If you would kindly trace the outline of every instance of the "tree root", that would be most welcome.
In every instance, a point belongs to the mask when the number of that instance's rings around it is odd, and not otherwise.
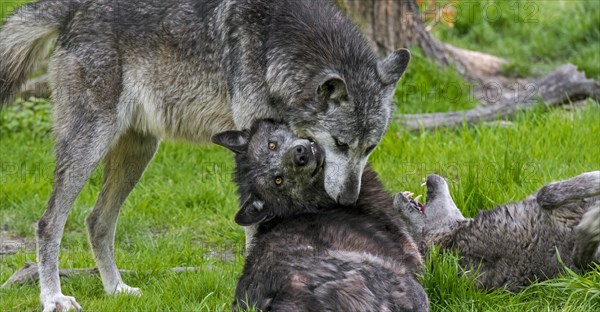
[[[538,101],[542,101],[548,106],[556,106],[588,98],[600,101],[600,82],[586,78],[584,73],[578,71],[574,65],[567,64],[561,66],[555,71],[544,78],[536,80],[523,80],[519,82],[515,89],[505,88],[506,82],[498,80],[488,80],[483,86],[475,89],[475,94],[483,97],[482,102],[487,102],[488,106],[482,105],[470,110],[441,113],[413,114],[401,115],[396,118],[408,130],[413,131],[433,129],[440,127],[456,127],[465,123],[469,124],[506,118],[521,110],[535,106]],[[490,85],[494,88],[496,94],[493,99],[482,94],[489,92]]]

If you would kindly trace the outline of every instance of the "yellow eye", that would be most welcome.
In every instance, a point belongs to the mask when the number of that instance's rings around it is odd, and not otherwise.
[[[269,150],[275,150],[277,148],[277,144],[273,142],[269,142],[268,146]]]
[[[283,179],[280,177],[276,177],[275,180],[275,184],[277,185],[281,185],[283,183]]]

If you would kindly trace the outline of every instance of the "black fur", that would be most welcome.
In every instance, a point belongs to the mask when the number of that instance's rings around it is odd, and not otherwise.
[[[426,311],[428,307],[426,294],[415,278],[423,266],[416,246],[408,234],[398,212],[393,206],[392,198],[385,192],[375,173],[368,166],[362,177],[362,185],[358,202],[351,206],[341,206],[331,200],[323,188],[323,170],[318,168],[318,156],[308,164],[295,169],[292,176],[281,174],[282,170],[294,166],[284,155],[302,141],[295,138],[287,126],[270,121],[262,121],[255,124],[250,131],[218,135],[213,139],[216,143],[232,148],[227,143],[245,141],[245,149],[235,148],[237,169],[236,174],[242,205],[239,215],[244,215],[244,221],[258,221],[260,225],[246,260],[244,270],[237,286],[234,310],[254,307],[267,311]],[[264,175],[288,180],[279,186]],[[278,151],[269,151],[268,142],[277,142]],[[316,168],[317,174],[311,176]]]

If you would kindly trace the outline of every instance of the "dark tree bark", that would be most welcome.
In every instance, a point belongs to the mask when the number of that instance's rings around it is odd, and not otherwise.
[[[420,18],[417,3],[413,0],[335,0],[336,4],[357,24],[378,53],[383,56],[399,48],[407,48],[414,45],[418,45],[428,57],[440,60],[445,64],[446,57],[443,45],[439,42],[432,39],[430,34],[426,31]]]

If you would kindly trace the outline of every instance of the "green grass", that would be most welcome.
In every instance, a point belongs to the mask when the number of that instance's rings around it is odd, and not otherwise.
[[[443,112],[454,110],[463,110],[475,107],[478,103],[472,95],[470,84],[459,74],[452,68],[439,69],[435,63],[424,56],[419,50],[415,48],[411,52],[412,55],[410,64],[403,76],[396,90],[395,95],[397,112],[405,114],[418,113]]]
[[[231,177],[234,162],[229,152],[221,148],[164,142],[144,176],[123,207],[117,230],[116,260],[120,268],[138,271],[123,276],[128,284],[142,288],[144,294],[140,299],[126,296],[110,297],[104,294],[99,277],[78,276],[63,280],[63,293],[75,296],[86,311],[205,311],[228,310],[243,261],[244,231],[232,221],[238,203]],[[572,111],[540,107],[517,115],[508,127],[484,124],[468,127],[409,133],[394,122],[370,160],[389,191],[407,190],[424,192],[420,185],[430,172],[449,176],[452,195],[465,215],[470,216],[498,204],[521,199],[546,183],[600,168],[600,105],[589,100],[583,108]],[[544,13],[539,23],[515,24],[504,22],[498,25],[479,20],[457,22],[454,29],[436,28],[436,35],[456,45],[497,54],[514,61],[514,67],[526,73],[537,70],[548,70],[557,64],[569,61],[580,65],[592,76],[598,77],[598,42],[599,12],[595,3],[535,1]],[[50,104],[42,100],[19,101],[0,112],[0,229],[10,235],[34,239],[33,223],[42,215],[51,190],[53,164]],[[432,311],[600,311],[600,266],[582,275],[567,271],[562,277],[533,285],[522,292],[512,293],[503,290],[487,293],[473,289],[471,280],[461,274],[455,256],[434,253],[427,260],[423,282],[429,295]],[[459,95],[445,93],[449,86],[465,84],[462,78],[450,69],[440,71],[417,51],[412,62],[396,93],[397,110],[402,113],[444,111],[470,108],[475,105],[464,87]],[[81,194],[71,212],[66,226],[60,258],[61,268],[94,266],[85,231],[84,221],[96,199],[102,181],[99,167]],[[40,311],[37,284],[0,290],[0,311]],[[4,281],[27,260],[35,261],[35,250],[22,250],[16,254],[0,257],[0,282]],[[171,273],[167,269],[177,266],[194,266],[207,268],[201,272]]]
[[[507,73],[517,76],[525,76],[547,72],[564,63],[573,63],[589,77],[600,80],[600,2],[593,0],[527,0],[511,1],[475,0],[458,0],[458,5],[454,5],[458,13],[456,18],[445,17],[449,21],[454,21],[454,28],[449,28],[441,24],[435,28],[434,35],[442,41],[464,48],[482,51],[503,57],[512,63],[505,69]],[[438,1],[438,7],[446,5],[449,1]]]
[[[519,293],[513,293],[503,290],[498,290],[488,293],[478,291],[473,288],[473,279],[467,275],[462,275],[463,270],[458,264],[458,258],[456,254],[450,254],[446,253],[442,256],[439,251],[434,249],[426,260],[426,271],[424,277],[424,285],[428,294],[432,309],[436,311],[579,311],[598,311],[600,307],[600,267],[596,266],[596,270],[582,275],[577,274],[569,270],[563,275],[555,279],[533,284]]]
[[[22,5],[31,2],[35,1],[33,0],[17,0],[5,1],[3,0],[0,4],[0,25],[2,25],[4,21],[4,17],[8,16],[10,14],[16,9]]]
[[[104,295],[99,277],[76,277],[63,280],[64,293],[76,296],[87,311],[137,310],[142,311],[198,311],[227,310],[242,263],[243,230],[232,221],[237,205],[234,185],[230,181],[232,159],[230,153],[221,148],[191,146],[179,143],[165,143],[123,208],[117,232],[116,259],[121,268],[140,272],[125,275],[125,281],[144,290],[143,298],[111,297]],[[370,160],[390,191],[411,190],[422,191],[420,184],[426,175],[434,172],[450,177],[453,197],[467,216],[500,203],[523,198],[545,183],[600,168],[600,149],[597,144],[600,127],[600,106],[591,100],[586,107],[575,111],[551,110],[546,112],[532,111],[519,114],[509,128],[481,124],[471,128],[417,133],[407,133],[394,124]],[[424,280],[434,311],[556,311],[591,311],[596,301],[586,300],[600,289],[600,267],[584,275],[568,275],[551,283],[535,285],[518,294],[498,291],[489,294],[474,290],[467,279],[458,277],[459,269],[454,258],[435,255],[429,260]],[[52,140],[41,126],[36,132],[2,130],[0,152],[1,178],[0,201],[1,227],[13,235],[34,239],[33,223],[41,216],[51,189]],[[102,177],[97,170],[77,201],[67,223],[60,260],[62,267],[94,267],[86,238],[84,220],[98,193]],[[37,284],[1,290],[1,308],[7,311],[27,311],[39,309]],[[31,249],[1,258],[0,280],[5,280],[27,260],[35,261],[35,254]],[[176,266],[206,266],[206,271],[176,275],[167,271]],[[0,121],[5,125],[7,117],[14,118],[18,106],[13,106],[2,112]],[[18,117],[16,122],[27,124],[29,117]]]

